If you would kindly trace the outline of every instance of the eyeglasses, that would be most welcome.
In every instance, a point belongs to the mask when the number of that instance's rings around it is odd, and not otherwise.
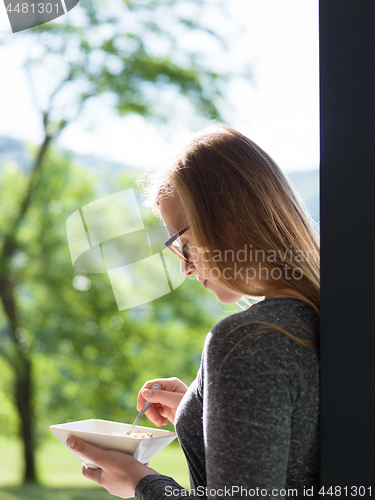
[[[180,243],[178,239],[184,233],[189,230],[190,226],[188,226],[176,234],[171,237],[171,238],[164,242],[164,245],[168,248],[177,256],[185,262],[188,262],[189,260]]]

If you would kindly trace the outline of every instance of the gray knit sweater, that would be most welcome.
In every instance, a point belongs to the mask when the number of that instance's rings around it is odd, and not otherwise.
[[[303,301],[287,298],[270,298],[252,306],[248,310],[228,317],[217,324],[207,336],[197,377],[180,403],[176,417],[176,431],[188,463],[190,476],[190,492],[186,491],[171,478],[161,475],[149,475],[140,480],[136,487],[135,498],[139,500],[186,499],[242,498],[246,497],[261,498],[317,498],[319,475],[319,367],[318,348],[302,345],[276,329],[282,328],[299,338],[310,341],[319,337],[319,319],[313,308]]]

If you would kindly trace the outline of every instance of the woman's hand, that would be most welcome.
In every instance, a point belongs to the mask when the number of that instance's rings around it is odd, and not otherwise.
[[[177,378],[173,377],[168,379],[157,379],[146,382],[138,394],[137,405],[137,410],[140,411],[146,401],[153,403],[146,412],[147,418],[158,426],[164,425],[168,424],[168,420],[174,424],[176,410],[183,396],[188,388],[184,383]],[[162,390],[150,390],[151,386],[156,383],[160,383]]]
[[[158,474],[156,471],[142,464],[133,457],[121,452],[103,450],[92,445],[74,436],[70,436],[66,443],[70,448],[79,453],[100,467],[99,469],[94,469],[83,466],[82,471],[83,476],[91,480],[96,482],[107,490],[111,495],[115,495],[121,498],[130,498],[134,497],[135,488],[139,480],[144,477],[151,474]]]

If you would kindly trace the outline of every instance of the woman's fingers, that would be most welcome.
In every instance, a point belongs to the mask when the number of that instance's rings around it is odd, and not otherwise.
[[[144,389],[142,392],[142,397],[147,401],[152,403],[156,403],[173,408],[177,408],[184,394],[180,393],[172,392],[164,390],[156,390]]]
[[[180,393],[184,394],[187,390],[187,386],[183,382],[176,378],[172,377],[167,379],[156,379],[147,381],[141,389],[138,395],[137,402],[137,410],[140,411],[145,403],[146,399],[143,398],[142,394],[145,389],[150,389],[153,384],[158,383],[161,385],[163,391],[173,392]]]
[[[177,378],[173,377],[168,379],[155,379],[146,382],[138,394],[137,403],[137,410],[140,412],[146,402],[153,403],[146,412],[147,418],[158,426],[165,425],[170,421],[174,423],[175,412],[184,394],[187,390],[187,386]],[[162,389],[157,389],[151,390],[152,385],[156,383],[161,385]]]
[[[160,408],[154,408],[152,405],[149,410],[146,413],[147,416],[149,420],[159,427],[168,423],[168,419],[163,416],[161,412],[163,410]],[[174,420],[172,416],[171,416],[170,420],[173,422]],[[167,411],[170,413],[170,410]]]
[[[167,425],[169,420],[173,423],[174,423],[174,416],[175,412],[168,407],[160,406],[151,406],[151,410],[153,407],[157,415],[158,425]]]
[[[67,446],[87,458],[92,462],[102,469],[106,463],[106,451],[98,448],[86,442],[81,439],[74,436],[69,436],[66,442]],[[96,471],[101,469],[90,469],[91,472],[93,470]]]
[[[163,425],[161,419],[161,417],[159,413],[155,408],[151,406],[148,410],[147,409],[146,415],[150,421],[154,423],[155,425],[159,426]]]
[[[84,477],[100,484],[102,472],[103,472],[102,469],[95,469],[89,468],[83,464],[82,469],[82,473]]]

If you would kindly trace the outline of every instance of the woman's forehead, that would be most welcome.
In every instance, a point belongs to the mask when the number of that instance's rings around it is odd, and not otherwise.
[[[169,197],[161,200],[160,203],[160,213],[163,220],[165,224],[168,228],[172,228],[177,231],[181,231],[187,224],[186,217],[182,209],[182,207],[177,197]]]

